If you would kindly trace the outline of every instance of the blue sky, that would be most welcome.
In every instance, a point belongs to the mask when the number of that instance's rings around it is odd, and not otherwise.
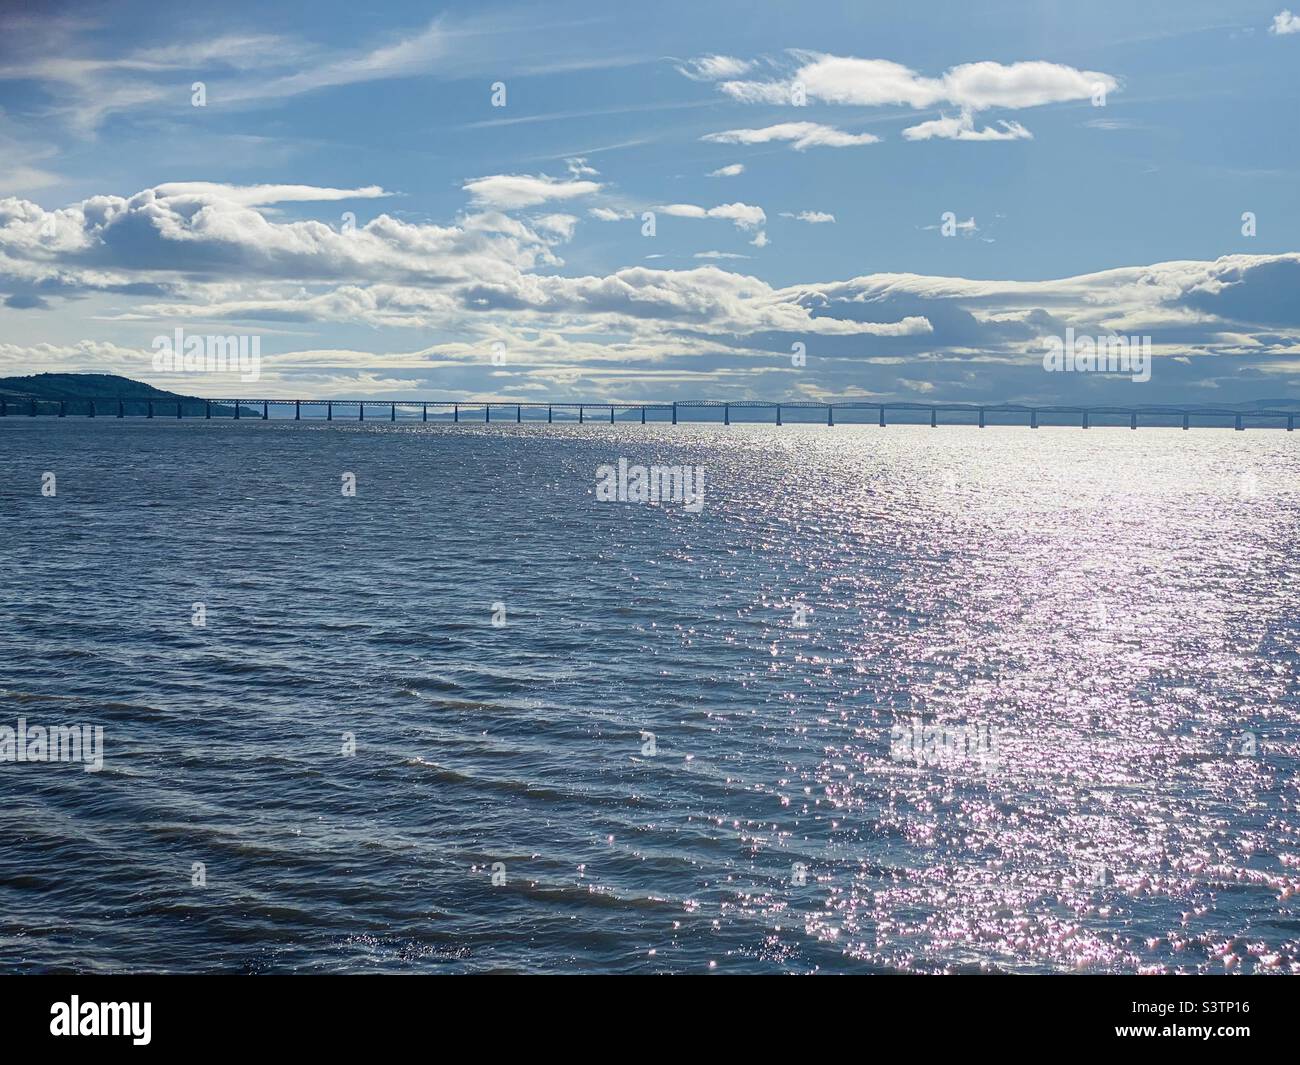
[[[526,399],[828,398],[1213,403],[1300,395],[1300,226],[1296,108],[1300,20],[1277,3],[1130,3],[554,4],[386,4],[379,13],[346,3],[49,5],[0,15],[0,373],[64,370],[115,372],[191,393]],[[178,328],[262,337],[262,380],[154,371],[151,341]],[[1070,327],[1080,334],[1152,337],[1152,375],[1046,373],[1044,344]]]

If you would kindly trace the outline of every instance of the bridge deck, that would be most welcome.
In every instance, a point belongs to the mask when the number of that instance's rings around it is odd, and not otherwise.
[[[730,425],[735,412],[738,421],[785,423],[785,414],[793,414],[796,422],[807,423],[812,411],[817,421],[833,427],[836,413],[872,412],[878,426],[887,426],[889,413],[901,414],[906,423],[940,426],[939,414],[949,415],[948,424],[974,424],[983,429],[995,417],[999,424],[1026,424],[1033,429],[1069,418],[1085,429],[1112,419],[1127,420],[1130,428],[1177,423],[1184,429],[1206,426],[1206,419],[1229,420],[1237,431],[1248,425],[1293,429],[1298,412],[1266,409],[1243,411],[1228,408],[1159,406],[1113,406],[928,403],[913,402],[701,400],[644,403],[624,402],[525,402],[434,400],[373,400],[257,398],[66,400],[29,400],[0,396],[0,416],[182,417],[270,420],[273,408],[278,418],[333,421],[337,418],[437,421],[494,420],[539,422],[543,410],[548,422],[575,420],[580,424],[597,420],[613,423],[621,411],[624,421],[688,422],[717,421]],[[971,416],[969,420],[953,421],[953,415]]]

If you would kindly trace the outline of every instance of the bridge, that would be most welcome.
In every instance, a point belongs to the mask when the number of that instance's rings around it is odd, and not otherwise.
[[[1026,425],[1033,430],[1043,425],[1127,425],[1131,427],[1230,427],[1243,432],[1248,426],[1293,429],[1298,411],[1166,406],[1100,406],[842,401],[735,401],[701,400],[647,403],[603,402],[507,402],[503,401],[181,398],[22,399],[0,396],[0,416],[170,417],[174,418],[331,421],[340,420],[407,422],[570,422],[709,423],[836,424],[836,415],[847,424],[913,424],[946,425]]]

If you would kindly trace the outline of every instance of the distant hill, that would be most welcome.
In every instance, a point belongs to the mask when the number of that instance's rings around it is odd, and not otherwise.
[[[188,400],[200,402],[196,397],[184,396],[118,375],[86,373],[42,373],[28,376],[0,378],[0,394],[17,397],[56,400],[89,399],[143,399]]]
[[[41,373],[27,376],[0,378],[0,398],[11,415],[29,413],[34,402],[37,413],[48,414],[62,406],[68,415],[87,415],[93,400],[97,415],[108,416],[116,415],[118,402],[122,401],[126,414],[137,414],[152,401],[156,402],[159,414],[174,413],[178,402],[187,416],[205,413],[207,401],[201,398],[174,393],[118,375],[87,373]],[[228,416],[234,413],[233,405],[215,404],[212,408],[213,415]],[[260,412],[241,404],[241,410],[260,417]]]

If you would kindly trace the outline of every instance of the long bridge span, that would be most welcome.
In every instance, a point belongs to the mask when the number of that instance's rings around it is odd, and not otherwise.
[[[1026,425],[1033,430],[1045,425],[1156,427],[1231,427],[1241,432],[1249,426],[1294,429],[1297,410],[1162,406],[1112,406],[924,403],[897,401],[793,401],[785,402],[700,400],[645,403],[619,402],[526,402],[451,400],[378,400],[267,398],[263,399],[199,398],[30,399],[0,396],[0,416],[160,417],[214,419],[424,422],[574,422],[705,423],[836,424],[837,413],[845,424],[976,425]]]

